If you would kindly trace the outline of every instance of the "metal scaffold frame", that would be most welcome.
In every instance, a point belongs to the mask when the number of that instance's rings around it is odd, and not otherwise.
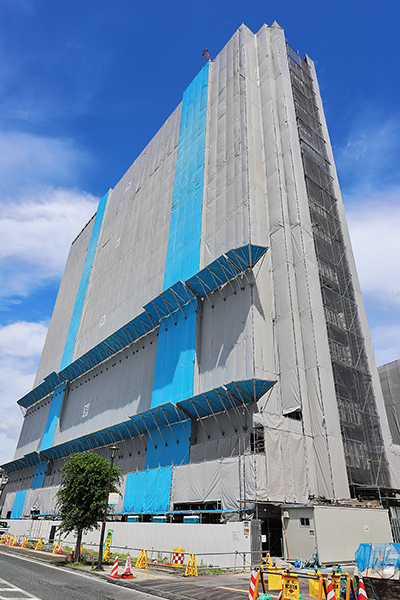
[[[350,486],[364,485],[375,486],[389,485],[388,467],[367,357],[364,340],[361,330],[354,290],[335,194],[331,166],[326,148],[322,126],[308,63],[287,44],[287,51],[302,158],[321,287],[332,367],[335,381],[336,397],[339,411],[346,463]]]

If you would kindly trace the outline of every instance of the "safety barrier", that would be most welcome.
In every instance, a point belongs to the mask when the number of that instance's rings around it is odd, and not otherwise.
[[[251,572],[248,600],[257,600],[260,586],[261,585],[264,595],[269,591],[279,591],[279,599],[284,600],[299,600],[300,596],[300,579],[308,579],[309,589],[309,596],[314,597],[320,600],[324,598],[331,600],[342,598],[349,600],[352,593],[352,598],[366,599],[365,588],[362,578],[359,579],[358,592],[356,595],[356,587],[353,580],[348,573],[338,573],[334,571],[330,574],[324,575],[319,571],[305,573],[299,572],[294,572],[290,569],[280,569],[270,565],[258,567]],[[266,584],[265,575],[268,575],[268,585]]]
[[[208,571],[211,569],[216,569],[233,570],[233,572],[251,571],[254,565],[259,565],[260,551],[247,551],[243,552],[235,551],[233,552],[210,552],[196,553],[198,571]],[[185,564],[189,555],[184,548],[177,548],[165,550],[157,549],[152,548],[149,552],[149,561],[156,569],[171,569],[178,573],[181,569],[183,575],[186,567]],[[112,561],[116,554],[131,554],[131,556],[139,555],[142,548],[112,545],[106,541],[103,558],[103,562],[109,563],[112,555]],[[44,550],[52,552],[54,548],[54,544],[53,540],[46,541],[41,537],[41,547],[36,547],[39,539],[28,537],[28,548],[39,550]],[[12,545],[19,538],[9,534],[0,538],[0,544],[3,543]],[[98,544],[94,542],[85,542],[84,545],[85,550],[97,552]],[[62,542],[69,547],[74,549],[75,538],[64,537]],[[67,553],[70,558],[74,556],[74,551]],[[228,560],[230,556],[233,560]]]
[[[140,551],[138,559],[136,561],[136,568],[147,569],[149,565],[152,566],[171,568],[185,568],[184,561],[185,549],[179,548],[174,548],[173,556],[171,562],[153,561],[149,561],[147,550],[143,549]],[[198,576],[197,557],[195,553],[189,553],[185,572],[185,576]]]

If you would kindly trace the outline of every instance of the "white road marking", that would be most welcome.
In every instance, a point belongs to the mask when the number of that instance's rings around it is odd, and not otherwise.
[[[25,600],[23,599],[32,600],[42,600],[36,596],[34,596],[28,592],[10,583],[5,580],[0,578],[0,600]],[[6,594],[4,596],[3,592]]]

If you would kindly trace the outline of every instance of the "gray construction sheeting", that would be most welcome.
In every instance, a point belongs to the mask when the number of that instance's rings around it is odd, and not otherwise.
[[[38,449],[38,440],[41,440],[45,427],[50,409],[51,399],[51,394],[27,409],[25,416],[16,451],[15,458],[18,458],[23,456]]]
[[[394,444],[400,445],[400,359],[381,366],[378,369],[383,395],[389,425],[392,438]]]
[[[52,316],[34,383],[34,387],[40,384],[44,378],[54,371],[58,372],[61,363],[64,347],[77,293],[94,223],[94,218],[92,218],[72,244],[64,271]]]
[[[255,266],[198,299],[193,376],[193,396],[238,381],[253,379],[278,382],[259,402],[191,422],[190,464],[174,465],[170,504],[221,501],[223,509],[237,510],[245,499],[266,502],[306,502],[309,496],[334,498],[350,496],[335,385],[312,221],[285,37],[282,28],[275,24],[254,34],[243,24],[209,66],[208,100],[205,145],[204,182],[199,271],[227,252],[251,244],[268,248]],[[181,116],[180,104],[108,196],[72,358],[77,359],[137,316],[163,292],[165,268]],[[158,334],[157,323],[153,330],[71,382],[62,404],[54,437],[54,446],[123,422],[151,407]],[[36,379],[35,386],[59,366],[94,221],[90,222],[72,245]],[[306,59],[320,114],[323,142],[332,164],[332,182],[337,193],[339,217],[341,221],[374,388],[377,375],[342,204],[313,63]],[[48,410],[49,396],[28,409],[17,450],[18,457],[39,448]],[[128,474],[145,468],[146,436],[136,436],[119,443],[121,456],[116,461]],[[50,505],[60,478],[58,460],[48,470],[43,491],[29,491],[28,503]],[[398,453],[391,442],[380,389],[375,392],[394,485],[399,486]],[[265,433],[265,453],[252,451],[250,437],[255,426]]]

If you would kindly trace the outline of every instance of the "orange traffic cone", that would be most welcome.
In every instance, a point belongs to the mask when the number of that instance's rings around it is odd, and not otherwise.
[[[334,591],[332,581],[329,577],[328,581],[327,592],[327,596],[326,600],[335,600],[336,597]]]
[[[131,568],[131,564],[130,555],[128,554],[125,567],[125,570],[121,576],[121,578],[125,579],[129,579],[134,577]]]
[[[63,555],[63,552],[62,548],[63,544],[61,541],[58,549],[55,554],[62,555]]]
[[[109,576],[110,578],[117,579],[119,578],[118,573],[118,555],[117,555],[114,562],[111,572]]]
[[[250,585],[249,590],[248,600],[254,600],[258,597],[258,593],[256,589],[257,585],[257,580],[259,576],[259,572],[254,571],[254,569],[251,573]]]
[[[364,584],[362,578],[360,577],[359,581],[359,585],[358,594],[359,600],[368,600]]]

